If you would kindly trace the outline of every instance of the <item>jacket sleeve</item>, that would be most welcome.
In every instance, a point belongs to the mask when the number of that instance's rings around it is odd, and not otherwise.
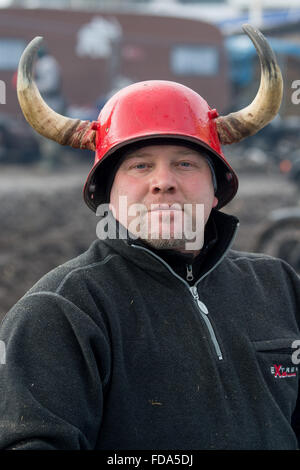
[[[0,366],[0,449],[32,449],[36,450],[53,449],[59,450],[90,449],[95,448],[101,422],[103,403],[103,392],[109,376],[110,368],[110,351],[108,339],[99,324],[72,303],[59,295],[46,292],[28,295],[21,299],[5,317],[0,330],[0,337],[2,348],[2,360]]]

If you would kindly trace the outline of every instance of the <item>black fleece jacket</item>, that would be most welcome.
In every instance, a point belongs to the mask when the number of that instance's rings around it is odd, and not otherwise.
[[[7,313],[0,330],[0,339],[6,347],[6,360],[0,367],[0,449],[149,449],[153,450],[238,449],[297,449],[300,432],[300,404],[297,400],[299,379],[297,360],[300,356],[292,343],[299,339],[300,279],[286,263],[267,256],[231,251],[230,246],[238,221],[233,217],[213,210],[212,217],[216,227],[217,237],[201,266],[193,282],[188,283],[174,265],[174,269],[154,252],[135,242],[120,240],[95,241],[86,253],[48,273]]]

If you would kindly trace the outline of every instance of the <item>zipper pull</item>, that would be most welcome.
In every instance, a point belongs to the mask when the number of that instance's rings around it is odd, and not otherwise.
[[[209,313],[207,308],[205,304],[199,299],[199,296],[196,285],[190,288],[190,289],[194,298],[201,312],[205,314],[206,316]]]
[[[209,313],[207,308],[205,304],[198,299],[197,301],[200,309],[201,309],[202,313],[205,313],[203,314],[208,315],[208,313]]]
[[[190,286],[190,289],[195,300],[197,301],[199,298],[199,297],[198,293],[197,288],[196,286],[192,286],[191,288]]]
[[[192,270],[192,265],[186,265],[187,271],[187,273],[186,277],[187,281],[193,281],[194,278]]]

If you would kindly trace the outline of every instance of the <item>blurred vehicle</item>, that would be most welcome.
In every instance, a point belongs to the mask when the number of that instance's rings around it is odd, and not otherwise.
[[[296,184],[299,190],[300,190],[300,149],[294,154],[293,158],[294,157],[292,161],[291,169],[289,174],[289,178]]]
[[[260,66],[254,46],[246,35],[234,34],[225,38],[225,42],[229,63],[229,70],[232,87],[232,109],[240,109],[249,103],[249,98],[254,97],[260,80]],[[295,105],[298,99],[298,91],[294,90],[298,83],[299,78],[300,56],[299,27],[295,26],[289,39],[285,38],[281,36],[275,37],[276,32],[266,31],[262,30],[277,58],[284,80],[284,90],[282,102],[279,114],[282,119],[288,118],[299,117],[299,112]]]
[[[133,82],[154,79],[170,80],[184,84],[205,96],[211,107],[217,108],[219,113],[227,112],[232,100],[227,51],[225,47],[225,39],[219,27],[196,18],[191,19],[182,16],[166,15],[161,16],[150,12],[130,11],[119,11],[108,6],[106,8],[84,11],[65,9],[56,9],[36,8],[32,9],[10,8],[1,10],[0,55],[0,64],[1,80],[11,84],[12,76],[16,71],[21,53],[33,37],[43,35],[45,43],[60,67],[62,91],[68,106],[92,107],[101,96],[107,97],[111,90],[118,87],[118,78],[124,77]],[[15,116],[20,113],[15,90],[7,86],[6,111]]]
[[[258,166],[265,166],[272,167],[284,174],[289,178],[292,183],[299,184],[299,175],[300,145],[300,117],[296,116],[291,116],[283,119],[278,115],[273,121],[255,135],[237,144],[234,152],[241,155],[244,167],[252,160],[254,165],[256,159]]]
[[[40,160],[41,156],[39,143],[36,135],[32,131],[30,127],[25,122],[17,120],[9,115],[1,113],[0,116],[0,163],[26,163],[24,164],[35,162]]]
[[[292,207],[282,208],[272,211],[268,216],[266,225],[257,239],[254,248],[253,246],[254,251],[263,253],[283,259],[287,262],[300,274],[300,205],[297,207]]]
[[[300,137],[299,133],[300,125],[300,117],[294,117],[283,120],[277,119],[262,132],[255,144],[263,145],[268,157],[273,159],[273,163],[277,166],[282,175],[288,179],[296,188],[296,205],[294,206],[276,209],[267,215],[267,220],[253,247],[254,251],[261,252],[280,258],[286,261],[300,274]]]

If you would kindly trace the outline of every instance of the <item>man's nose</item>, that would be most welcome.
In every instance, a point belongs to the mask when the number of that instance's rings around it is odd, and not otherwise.
[[[152,175],[151,182],[151,192],[155,194],[158,193],[172,193],[176,191],[176,181],[171,169],[166,166],[162,166],[154,170]]]

